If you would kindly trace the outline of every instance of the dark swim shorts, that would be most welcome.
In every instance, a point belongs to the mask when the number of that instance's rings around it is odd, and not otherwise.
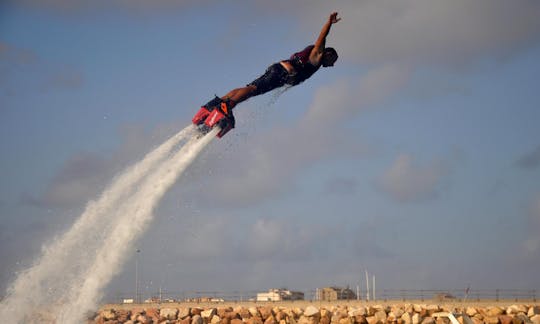
[[[260,95],[277,88],[283,86],[286,82],[288,78],[288,73],[286,69],[279,63],[275,63],[267,68],[264,74],[252,82],[248,84],[248,86],[253,85],[257,87],[257,89],[253,95]]]

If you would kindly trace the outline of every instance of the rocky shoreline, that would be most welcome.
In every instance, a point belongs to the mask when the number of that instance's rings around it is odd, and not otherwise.
[[[214,305],[202,306],[168,305],[164,304],[147,307],[143,305],[134,305],[130,307],[107,305],[93,316],[88,323],[105,324],[154,324],[158,323],[175,324],[381,324],[386,323],[409,324],[444,324],[452,322],[445,314],[452,313],[461,324],[471,323],[476,324],[540,324],[540,304],[518,304],[490,306],[464,305],[416,304],[404,303],[369,305],[356,304],[352,305],[341,304],[337,303],[328,305],[308,304],[304,306],[268,304],[248,306],[242,305],[218,306]]]

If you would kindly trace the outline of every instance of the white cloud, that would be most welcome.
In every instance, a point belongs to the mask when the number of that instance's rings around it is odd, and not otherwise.
[[[414,163],[414,159],[411,155],[405,154],[401,154],[379,179],[377,185],[382,191],[397,201],[402,202],[412,202],[423,201],[435,198],[442,182],[444,178],[449,172],[448,168],[441,162],[433,162],[425,166],[420,166]]]
[[[334,26],[328,42],[330,46],[335,46],[345,60],[363,64],[377,64],[391,62],[397,62],[415,65],[434,64],[448,66],[464,66],[486,57],[503,58],[514,54],[538,41],[540,37],[540,3],[536,1],[479,0],[475,1],[462,0],[444,1],[416,0],[402,1],[380,0],[382,1],[343,1],[339,3],[320,3],[311,7],[303,22],[306,29],[313,29],[317,21],[323,20],[325,12],[337,10],[344,19]]]

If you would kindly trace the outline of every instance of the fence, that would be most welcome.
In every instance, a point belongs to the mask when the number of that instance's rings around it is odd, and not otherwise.
[[[426,289],[414,290],[400,289],[402,290],[384,289],[377,295],[375,300],[371,297],[370,301],[398,301],[416,300],[423,301],[427,300],[434,301],[501,301],[505,300],[518,301],[531,301],[536,302],[538,297],[538,290],[534,289],[496,289],[476,290],[468,289],[432,290]],[[136,297],[134,293],[124,293],[118,294],[108,302],[115,303],[122,303],[126,302],[137,303],[153,303],[176,302],[205,303],[238,302],[255,302],[258,291],[179,291],[175,292],[163,291],[152,293],[139,293]],[[304,300],[313,301],[317,300],[317,295],[316,290],[304,291]],[[366,300],[366,296],[359,296],[352,300]]]

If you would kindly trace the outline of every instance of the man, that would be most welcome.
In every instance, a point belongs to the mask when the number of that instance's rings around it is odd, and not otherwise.
[[[329,33],[332,24],[336,23],[342,19],[337,17],[337,12],[332,12],[323,27],[315,43],[307,47],[303,50],[294,54],[288,59],[275,63],[268,67],[264,74],[244,87],[238,88],[232,90],[222,97],[216,97],[203,106],[192,120],[195,125],[200,125],[203,132],[207,132],[216,125],[221,126],[221,131],[218,135],[219,138],[234,127],[234,117],[231,110],[238,104],[254,96],[260,95],[277,88],[286,85],[296,85],[304,81],[313,75],[321,66],[326,67],[333,66],[338,57],[336,50],[330,47],[325,47],[326,39]]]

